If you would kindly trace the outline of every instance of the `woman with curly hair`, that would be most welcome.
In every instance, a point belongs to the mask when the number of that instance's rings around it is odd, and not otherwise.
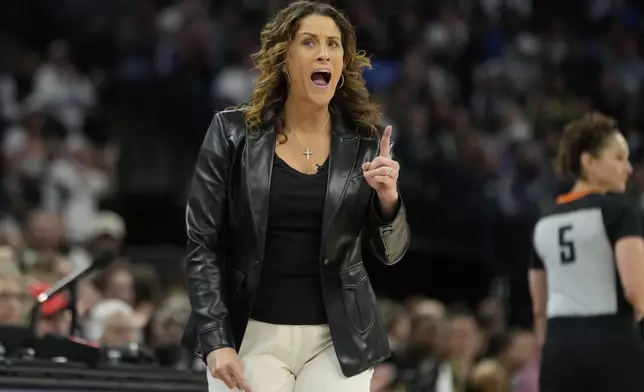
[[[543,346],[539,381],[541,392],[613,392],[644,392],[644,344],[634,321],[639,319],[639,329],[644,330],[644,230],[639,207],[624,194],[632,169],[629,159],[629,146],[614,119],[597,112],[587,114],[567,125],[559,143],[556,165],[559,175],[575,182],[572,191],[557,197],[557,204],[544,214],[535,226],[533,237],[533,257],[529,278],[536,332],[539,342]]]
[[[329,5],[302,0],[289,5],[267,23],[261,34],[261,49],[253,56],[259,74],[251,101],[237,109],[216,113],[200,150],[188,200],[186,220],[188,239],[187,268],[192,314],[181,342],[207,362],[211,392],[219,379],[230,388],[256,392],[329,391],[369,392],[372,367],[391,354],[378,312],[375,296],[362,260],[363,250],[388,265],[398,262],[406,252],[410,238],[405,212],[397,187],[399,165],[391,156],[391,126],[383,130],[378,124],[379,108],[371,100],[361,73],[371,62],[356,47],[356,36],[347,18]]]

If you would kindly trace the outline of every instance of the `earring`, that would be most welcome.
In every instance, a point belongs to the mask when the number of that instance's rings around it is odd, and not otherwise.
[[[343,87],[344,83],[344,76],[345,75],[341,74],[341,83],[335,88],[338,89],[339,89]]]
[[[283,71],[284,73],[288,84],[290,84],[290,76],[288,72],[289,71],[284,70],[286,71]]]

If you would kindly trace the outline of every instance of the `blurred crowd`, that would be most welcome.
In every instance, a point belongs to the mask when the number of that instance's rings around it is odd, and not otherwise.
[[[383,300],[382,307],[395,356],[376,370],[374,392],[535,391],[538,363],[526,279],[532,226],[539,213],[568,185],[555,178],[551,163],[564,123],[594,108],[617,118],[631,145],[635,174],[629,191],[644,205],[644,70],[641,2],[622,0],[443,0],[340,0],[331,2],[344,9],[357,29],[359,46],[372,56],[373,69],[364,73],[371,91],[384,108],[384,122],[394,125],[395,153],[402,166],[400,186],[406,202],[414,240],[405,264],[411,271],[430,264],[433,274],[418,273],[395,287],[375,286],[398,302]],[[119,253],[119,260],[110,268],[82,280],[74,305],[64,294],[47,304],[38,326],[39,333],[70,333],[69,305],[78,307],[81,318],[77,336],[108,346],[135,344],[149,351],[158,363],[182,368],[200,366],[176,346],[189,306],[183,285],[166,283],[158,275],[181,271],[178,258],[155,266],[126,252],[144,237],[147,244],[181,243],[183,201],[198,147],[213,111],[248,99],[255,77],[248,56],[257,46],[259,28],[286,0],[207,1],[203,0],[6,0],[0,7],[0,119],[2,162],[0,196],[0,323],[22,323],[35,297],[72,270],[88,265],[98,250],[108,246]],[[132,208],[132,195],[163,195],[170,203],[152,214],[146,201]],[[436,299],[409,297],[417,292]]]
[[[439,301],[418,296],[410,296],[402,303],[383,300],[381,306],[393,353],[392,359],[376,367],[372,383],[372,392],[423,392],[427,391],[444,392],[538,392],[539,352],[535,334],[528,328],[509,328],[506,321],[506,312],[502,302],[498,298],[490,297],[483,301],[474,311],[459,303],[448,307]]]

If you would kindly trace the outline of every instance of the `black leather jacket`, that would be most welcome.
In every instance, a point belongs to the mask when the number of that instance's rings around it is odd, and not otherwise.
[[[262,265],[267,224],[270,182],[276,139],[274,127],[268,126],[260,133],[246,133],[243,114],[239,109],[216,113],[205,138],[199,154],[188,200],[186,218],[188,241],[186,262],[192,313],[182,339],[184,346],[203,358],[212,350],[222,347],[233,347],[239,350],[247,325]],[[410,237],[404,206],[401,201],[396,217],[390,222],[382,222],[376,213],[374,192],[364,179],[361,166],[375,157],[379,150],[379,139],[359,136],[357,127],[351,127],[334,109],[328,184],[323,216],[320,262],[325,303],[332,338],[343,373],[347,376],[358,374],[390,356],[388,340],[380,319],[375,296],[361,258],[363,247],[385,264],[394,264],[402,258],[408,248]]]

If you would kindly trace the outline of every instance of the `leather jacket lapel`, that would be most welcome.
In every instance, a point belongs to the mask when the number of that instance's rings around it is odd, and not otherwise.
[[[331,142],[327,188],[323,216],[322,226],[323,240],[325,239],[335,214],[345,195],[350,176],[356,160],[359,144],[358,134],[350,132],[341,115],[332,113],[333,117],[333,130]]]
[[[272,126],[260,134],[249,134],[246,152],[246,172],[248,195],[255,231],[257,237],[258,251],[260,258],[263,256],[267,226],[269,205],[270,185],[275,149],[275,144],[276,140],[274,127]]]

